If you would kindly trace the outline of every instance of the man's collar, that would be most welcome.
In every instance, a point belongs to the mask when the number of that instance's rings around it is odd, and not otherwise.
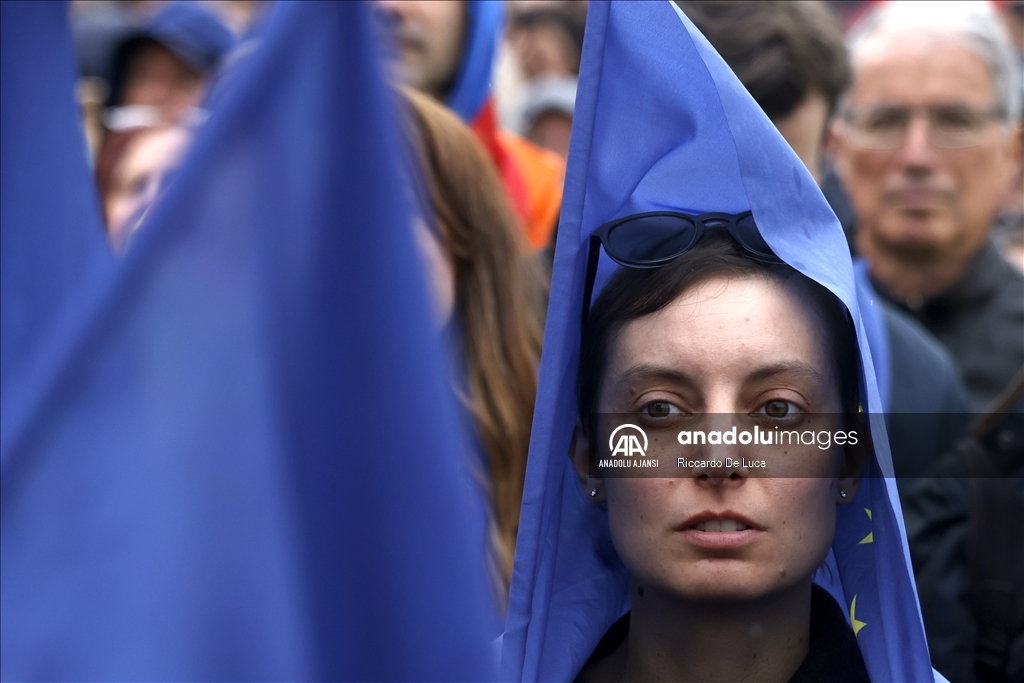
[[[987,240],[972,260],[964,274],[955,284],[943,292],[929,297],[918,296],[905,298],[895,296],[882,285],[873,281],[874,286],[889,299],[918,316],[927,316],[933,312],[976,307],[994,295],[1000,286],[1001,276],[1005,268],[1011,267],[1004,260],[991,240]]]

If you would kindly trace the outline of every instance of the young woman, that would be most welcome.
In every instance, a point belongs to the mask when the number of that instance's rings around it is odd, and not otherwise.
[[[851,259],[840,228],[810,175],[728,68],[673,3],[591,3],[541,372],[512,589],[503,643],[502,680],[543,681],[933,681],[911,574],[873,371],[854,289]],[[655,463],[637,473],[615,468],[624,461]],[[783,431],[801,434],[797,442],[774,440]]]
[[[580,423],[572,455],[580,484],[593,503],[606,509],[613,546],[630,575],[632,610],[609,629],[576,680],[581,681],[868,681],[854,634],[835,600],[823,589],[812,590],[812,575],[826,559],[833,540],[837,507],[853,500],[864,463],[864,442],[859,439],[856,343],[844,309],[831,293],[786,265],[761,263],[723,231],[706,234],[692,249],[659,269],[620,269],[605,287],[585,325],[580,371]],[[635,469],[598,468],[609,430],[602,430],[598,415],[619,415],[639,426],[650,439],[645,460],[659,459],[659,476],[629,477]],[[675,435],[717,430],[728,434],[730,425],[750,434],[757,425],[762,442],[785,430],[814,436],[783,445],[736,441],[683,448]],[[640,218],[618,224],[619,230],[644,227]],[[680,455],[694,466],[675,467]]]
[[[535,393],[540,350],[545,277],[537,258],[526,254],[515,214],[505,195],[500,180],[473,133],[452,112],[426,96],[409,89],[401,90],[407,109],[408,133],[416,153],[425,192],[426,216],[414,226],[429,270],[440,325],[448,332],[454,351],[456,389],[471,417],[481,449],[491,512],[491,547],[501,604],[505,602],[511,575]]]

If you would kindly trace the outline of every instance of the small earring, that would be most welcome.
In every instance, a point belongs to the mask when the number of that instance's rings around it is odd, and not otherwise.
[[[594,497],[596,497],[597,493],[598,492],[596,488],[592,488],[590,492],[590,496],[593,498]]]
[[[847,493],[845,489],[841,489],[840,492],[840,496],[841,498],[846,499],[847,497]]]

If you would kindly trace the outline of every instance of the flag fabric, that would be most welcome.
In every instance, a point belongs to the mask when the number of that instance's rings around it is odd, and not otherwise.
[[[436,332],[401,177],[400,129],[364,3],[276,3],[260,47],[239,61],[181,168],[120,263],[104,255],[72,93],[73,69],[65,3],[3,3],[3,407],[1,427],[0,679],[7,680],[487,680],[494,675],[489,641],[498,620],[486,570],[484,513]]]
[[[67,6],[62,3],[4,2],[0,4],[0,80],[3,96],[0,106],[0,270],[3,278],[0,293],[0,329],[4,330],[0,352],[0,398],[5,422],[14,406],[7,396],[14,386],[35,383],[31,376],[47,372],[46,363],[32,362],[53,327],[67,327],[77,314],[69,299],[113,271],[114,262],[103,235],[95,190],[88,169],[88,154],[74,92],[76,74],[67,19]],[[36,31],[25,31],[25,25],[45,25],[50,31],[45,36]],[[50,347],[48,355],[58,352]]]
[[[863,370],[862,403],[869,416],[875,449],[854,501],[838,509],[836,534],[823,580],[852,623],[872,681],[925,681],[933,678],[918,605],[871,356],[858,303],[849,250],[839,224],[810,174],[713,48],[673,2],[607,2],[595,0],[590,4],[554,268],[545,340],[514,572],[503,644],[502,678],[510,680],[572,681],[612,623],[630,609],[629,578],[611,543],[606,514],[584,498],[567,454],[577,414],[575,390],[579,357],[580,314],[589,235],[602,223],[635,213],[664,210],[693,213],[752,211],[763,237],[781,259],[831,291],[845,304],[855,323]],[[603,255],[597,283],[599,287],[615,266]]]

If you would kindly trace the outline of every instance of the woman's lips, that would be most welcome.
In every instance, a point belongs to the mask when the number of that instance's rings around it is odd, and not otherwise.
[[[711,532],[694,529],[681,530],[681,533],[686,540],[696,546],[711,549],[721,549],[741,547],[766,532],[750,528],[738,531],[729,531]]]
[[[695,545],[706,548],[730,548],[740,546],[751,541],[764,532],[763,528],[744,516],[731,511],[719,512],[705,511],[686,520],[677,529],[687,540]]]

